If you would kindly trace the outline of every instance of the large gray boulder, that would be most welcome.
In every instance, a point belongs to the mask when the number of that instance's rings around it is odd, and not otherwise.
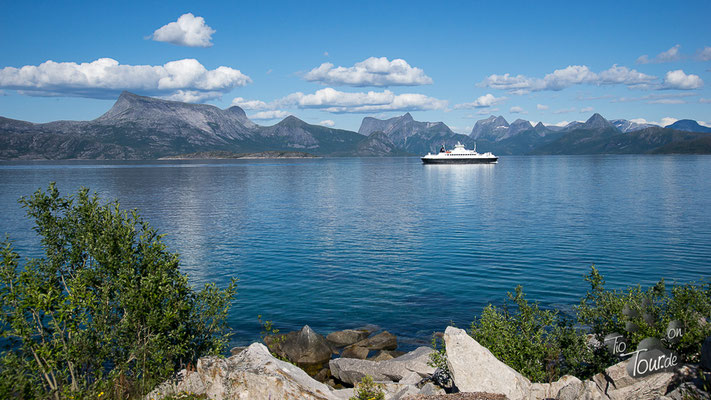
[[[395,350],[397,347],[397,340],[396,336],[386,331],[384,331],[376,335],[364,340],[355,343],[355,346],[358,346],[367,348],[370,350]]]
[[[317,370],[324,364],[328,362],[332,355],[332,350],[325,338],[321,335],[315,332],[306,324],[299,332],[291,332],[285,335],[269,337],[266,341],[269,349],[281,357],[283,357],[296,364],[303,367],[308,368],[313,366]]]
[[[626,369],[629,359],[609,367],[603,372],[595,375],[592,379],[605,395],[612,400],[637,399],[651,399],[665,394],[670,384],[674,381],[675,373],[671,372],[663,372],[657,373],[640,378],[634,378],[629,375]]]
[[[462,392],[486,392],[504,395],[511,400],[517,400],[528,399],[531,387],[530,381],[519,373],[496,358],[489,350],[482,346],[463,330],[451,326],[446,329],[444,336],[446,348],[448,366],[455,386]]]
[[[334,347],[339,348],[349,346],[355,343],[363,340],[367,338],[370,334],[370,332],[364,329],[349,329],[330,333],[326,336],[326,340]]]
[[[330,361],[329,365],[333,376],[346,383],[353,384],[360,382],[363,377],[369,375],[376,381],[383,381],[398,382],[413,372],[417,373],[423,377],[429,376],[434,372],[434,368],[428,365],[429,357],[433,350],[428,347],[420,347],[413,351],[397,358],[379,362],[367,360],[344,358],[335,359]]]
[[[215,357],[207,357],[199,359],[196,372],[192,372],[187,378],[177,383],[167,383],[160,386],[148,395],[146,399],[158,399],[184,391],[206,396],[213,400],[271,400],[275,399],[290,400],[335,400],[339,398],[328,386],[315,380],[297,366],[274,358],[263,344],[255,343],[239,354],[226,359]]]

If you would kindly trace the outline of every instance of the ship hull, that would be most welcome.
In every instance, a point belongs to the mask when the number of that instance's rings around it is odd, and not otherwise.
[[[498,162],[498,157],[467,158],[436,158],[432,158],[422,157],[421,159],[424,164],[489,164]]]

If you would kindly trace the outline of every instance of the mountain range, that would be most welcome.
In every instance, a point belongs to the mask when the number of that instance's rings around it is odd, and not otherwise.
[[[417,122],[409,113],[385,120],[368,117],[364,118],[358,132],[311,125],[291,115],[273,126],[263,126],[253,123],[241,108],[233,106],[223,110],[211,105],[185,103],[140,96],[125,91],[107,113],[92,121],[60,121],[38,124],[0,117],[0,159],[154,159],[188,153],[221,151],[236,152],[283,151],[300,151],[322,156],[376,156],[419,155],[436,150],[443,145],[450,147],[459,142],[470,148],[476,145],[479,151],[491,151],[498,155],[531,154],[664,153],[711,153],[711,129],[691,120],[680,120],[664,128],[620,119],[609,121],[597,113],[584,122],[574,122],[562,127],[536,124],[520,119],[510,124],[501,116],[492,116],[477,122],[469,135],[455,133],[443,122]]]

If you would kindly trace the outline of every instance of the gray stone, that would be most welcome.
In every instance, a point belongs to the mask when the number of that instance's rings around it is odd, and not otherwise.
[[[424,395],[441,395],[445,394],[445,391],[441,388],[436,387],[435,385],[431,383],[427,383],[420,388],[419,394]]]
[[[356,330],[352,329],[349,329],[330,333],[326,337],[327,341],[333,346],[339,348],[348,346],[365,339],[370,335],[369,331],[362,329]]]
[[[368,374],[376,381],[384,381],[397,382],[401,380],[412,372],[416,372],[422,376],[429,376],[434,372],[434,368],[428,365],[429,356],[433,350],[427,347],[421,347],[400,357],[390,360],[377,362],[368,360],[360,360],[356,359],[342,358],[331,360],[329,364],[332,375],[342,381],[351,384],[355,384]]]
[[[345,358],[366,359],[369,353],[369,351],[367,348],[354,345],[345,348],[341,354],[341,358]]]
[[[367,348],[371,350],[395,350],[397,347],[397,338],[389,332],[385,331],[374,336],[364,340],[357,342],[355,345]]]
[[[317,374],[313,376],[314,379],[320,382],[325,383],[329,380],[331,376],[330,369],[328,368],[322,368]]]
[[[373,356],[368,358],[368,360],[375,361],[384,361],[389,360],[394,358],[388,351],[382,350],[377,353],[377,354]]]
[[[246,349],[248,347],[240,346],[236,346],[238,347],[233,347],[230,351],[231,355],[233,355],[233,356],[238,354],[242,351]]]
[[[528,399],[531,384],[529,380],[496,358],[489,350],[482,346],[471,337],[463,330],[449,326],[446,330],[444,337],[446,348],[448,366],[455,386],[462,392],[485,392],[505,395],[511,400]]]
[[[285,335],[277,336],[271,336],[265,340],[270,350],[294,363],[307,369],[311,366],[315,366],[317,371],[321,365],[328,362],[332,355],[332,349],[324,337],[316,333],[307,325],[297,332],[291,332]]]
[[[322,383],[316,381],[302,370],[291,364],[274,358],[265,346],[255,342],[246,350],[235,356],[225,359],[214,357],[200,358],[197,368],[206,389],[204,394],[214,400],[248,399],[253,400],[284,399],[299,399],[326,400],[334,398],[331,389]]]
[[[663,372],[654,374],[640,378],[633,378],[629,376],[626,369],[627,361],[623,361],[608,368],[603,372],[596,375],[592,379],[606,396],[613,400],[634,399],[649,399],[664,395],[667,391],[668,386],[673,382],[675,374],[671,372]]]
[[[421,376],[416,372],[412,372],[399,381],[399,383],[410,385],[417,385],[422,380],[422,376]]]
[[[203,395],[213,400],[271,400],[275,399],[290,400],[304,399],[313,400],[335,400],[339,399],[329,387],[315,380],[295,365],[274,358],[263,344],[255,343],[238,354],[227,359],[216,357],[205,357],[198,360],[196,372],[185,373],[181,380],[176,383],[165,382],[148,395],[146,399],[160,399],[166,396],[183,392],[191,392],[198,395]]]
[[[408,396],[415,395],[419,394],[419,388],[418,390],[415,386],[409,385],[408,385],[395,394],[390,400],[401,400]]]

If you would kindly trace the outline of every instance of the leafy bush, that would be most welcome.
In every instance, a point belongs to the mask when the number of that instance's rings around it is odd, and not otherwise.
[[[181,367],[196,361],[200,355],[220,353],[227,341],[225,321],[229,306],[236,293],[235,280],[223,291],[211,284],[198,291],[191,289],[186,275],[180,274],[178,255],[168,251],[159,234],[135,212],[121,211],[117,202],[101,204],[96,194],[90,196],[88,189],[82,189],[74,196],[61,197],[54,184],[50,184],[46,193],[41,190],[19,201],[33,220],[44,251],[44,257],[30,260],[23,264],[7,238],[0,246],[0,332],[9,344],[0,361],[0,397],[41,398],[123,398],[140,395]]]
[[[546,382],[553,381],[566,374],[587,375],[586,366],[592,358],[592,352],[587,348],[585,336],[573,328],[570,323],[559,316],[558,312],[540,309],[537,303],[529,303],[526,299],[521,287],[519,285],[513,294],[508,292],[508,301],[501,309],[490,304],[484,309],[480,318],[472,322],[470,334],[481,344],[490,350],[497,358],[521,373],[534,382]]]
[[[361,381],[360,383],[356,384],[355,391],[355,395],[348,400],[384,400],[385,396],[383,391],[381,385],[375,383],[370,375],[366,375]]]
[[[684,334],[678,343],[665,343],[669,349],[676,350],[686,362],[698,362],[703,339],[711,335],[711,324],[703,318],[711,315],[711,285],[691,283],[674,286],[668,291],[663,280],[650,288],[642,289],[639,285],[622,290],[608,290],[604,288],[604,279],[593,264],[590,274],[584,277],[592,286],[576,308],[577,322],[563,318],[558,311],[539,309],[538,304],[527,302],[520,285],[513,294],[508,292],[508,302],[501,308],[489,304],[483,311],[481,317],[471,324],[471,334],[478,342],[489,349],[497,358],[535,382],[555,381],[562,375],[569,374],[585,379],[620,361],[603,347],[588,346],[587,336],[573,325],[590,329],[600,343],[604,343],[604,337],[608,334],[615,332],[625,335],[629,341],[628,349],[633,350],[642,339],[649,337],[664,339],[669,321],[680,320],[684,327]],[[634,324],[634,331],[627,331]]]
[[[711,316],[711,285],[707,283],[690,283],[674,286],[668,291],[663,280],[644,291],[639,285],[621,290],[608,290],[604,288],[605,280],[593,265],[591,271],[585,278],[591,285],[591,289],[581,301],[577,309],[579,323],[590,328],[601,343],[605,335],[614,332],[626,335],[630,342],[630,349],[635,349],[638,343],[647,337],[664,338],[669,321],[680,320],[684,327],[684,333],[679,343],[666,343],[667,347],[676,351],[688,362],[698,362],[703,339],[711,334],[711,325],[704,318]],[[629,324],[634,324],[636,330],[628,332]]]

